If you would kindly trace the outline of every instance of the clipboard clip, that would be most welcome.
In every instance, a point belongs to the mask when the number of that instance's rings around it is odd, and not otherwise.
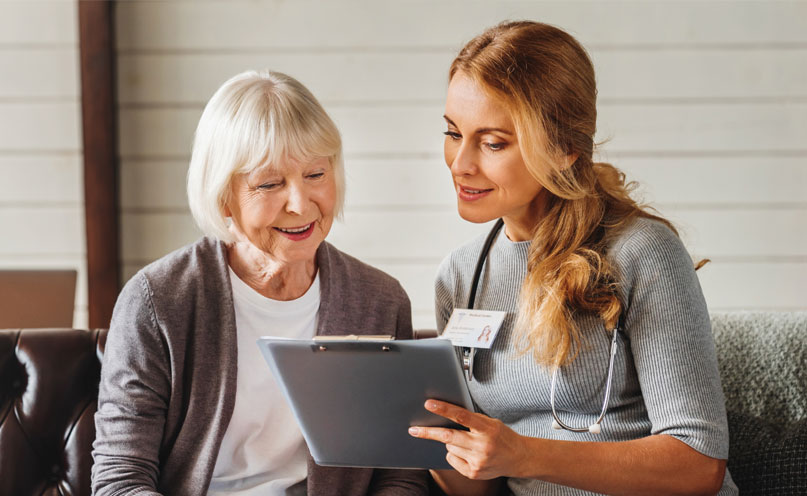
[[[464,347],[462,354],[462,367],[465,372],[466,378],[470,383],[473,379],[473,367],[475,355],[476,348],[470,348]]]
[[[380,345],[380,350],[384,352],[390,352],[392,348],[388,345]],[[330,349],[326,346],[321,344],[317,346],[317,350],[321,352],[324,352],[329,350]]]

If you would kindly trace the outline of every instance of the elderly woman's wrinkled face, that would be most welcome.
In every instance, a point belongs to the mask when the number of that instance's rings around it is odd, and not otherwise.
[[[235,227],[255,246],[279,261],[289,263],[313,261],[318,247],[328,234],[333,222],[337,194],[333,168],[327,157],[309,161],[297,161],[293,160],[256,170],[249,174],[237,175],[233,180],[231,197],[227,209]]]

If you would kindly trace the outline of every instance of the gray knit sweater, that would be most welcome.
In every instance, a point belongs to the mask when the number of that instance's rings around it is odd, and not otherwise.
[[[511,242],[501,231],[492,247],[480,281],[475,308],[508,312],[491,350],[477,351],[473,379],[468,385],[479,412],[501,420],[523,436],[572,441],[626,441],[658,433],[673,436],[707,456],[723,459],[728,457],[728,433],[724,403],[707,309],[690,257],[675,233],[659,222],[643,219],[635,221],[615,242],[608,255],[620,274],[621,299],[625,303],[625,332],[619,337],[609,407],[599,435],[551,429],[550,374],[536,364],[530,354],[516,356],[513,333],[519,290],[526,275],[529,242]],[[560,419],[571,426],[589,426],[601,411],[609,358],[610,337],[599,317],[579,314],[576,319],[585,340],[581,352],[573,363],[559,371],[555,402]],[[436,283],[437,329],[443,329],[454,308],[466,308],[474,268],[484,240],[484,235],[453,251],[441,264]],[[579,495],[587,492],[532,479],[508,479],[509,489],[518,495]],[[738,494],[727,470],[721,495]]]
[[[237,381],[237,345],[234,309],[225,246],[212,238],[204,239],[168,255],[139,271],[124,287],[115,306],[103,360],[93,452],[92,487],[95,495],[201,495],[206,494],[222,440],[233,413]],[[410,303],[399,283],[390,276],[351,257],[323,241],[317,252],[321,296],[317,334],[394,334],[398,340],[412,337]],[[307,493],[311,495],[358,495],[395,496],[428,494],[425,471],[321,467],[308,457]],[[268,368],[254,372],[269,373]]]

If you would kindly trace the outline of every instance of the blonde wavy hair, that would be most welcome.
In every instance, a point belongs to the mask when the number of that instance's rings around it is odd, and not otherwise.
[[[449,79],[459,71],[474,80],[507,108],[513,118],[519,144],[527,170],[545,188],[545,212],[534,227],[528,258],[527,274],[520,293],[519,312],[515,325],[520,351],[532,353],[537,363],[550,367],[565,365],[574,360],[581,346],[581,335],[574,318],[578,313],[595,313],[609,330],[616,326],[623,307],[618,294],[618,273],[606,256],[610,244],[627,224],[639,217],[656,219],[676,231],[667,220],[651,213],[630,196],[635,183],[626,183],[624,174],[612,165],[593,161],[597,93],[593,66],[584,48],[570,35],[555,27],[537,22],[522,21],[503,23],[487,30],[467,43],[451,65]]]

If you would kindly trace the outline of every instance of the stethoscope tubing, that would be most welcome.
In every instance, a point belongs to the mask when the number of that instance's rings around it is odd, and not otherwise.
[[[593,426],[599,426],[606,414],[610,398],[614,364],[617,348],[617,340],[619,328],[617,327],[612,332],[612,337],[609,355],[609,362],[607,379],[605,393],[601,411],[594,423],[587,427],[573,427],[568,425],[561,420],[558,415],[555,406],[555,400],[556,382],[559,366],[554,367],[551,381],[550,396],[550,400],[551,410],[554,422],[553,427],[556,425],[566,430],[579,433],[586,432],[597,433],[592,430]],[[598,428],[593,430],[599,431]]]
[[[561,366],[557,365],[553,368],[550,391],[550,403],[553,420],[552,427],[556,429],[563,429],[578,433],[589,432],[595,434],[600,433],[600,425],[606,414],[610,399],[614,365],[618,345],[617,340],[619,331],[622,327],[622,319],[621,315],[617,326],[612,332],[607,379],[603,403],[601,411],[595,422],[587,427],[574,427],[562,422],[557,413],[555,405],[555,396],[558,370]],[[484,265],[488,257],[490,249],[496,237],[504,224],[503,219],[499,218],[486,238],[475,268],[468,300],[467,309],[473,310],[479,282]],[[460,359],[467,378],[469,382],[473,380],[473,367],[476,348],[463,347]]]
[[[474,305],[480,277],[491,247],[498,233],[504,224],[503,219],[499,218],[496,222],[486,238],[475,268],[468,300],[467,309],[473,309]],[[474,348],[463,347],[461,357],[463,369],[469,382],[473,380],[473,366],[476,349]]]

